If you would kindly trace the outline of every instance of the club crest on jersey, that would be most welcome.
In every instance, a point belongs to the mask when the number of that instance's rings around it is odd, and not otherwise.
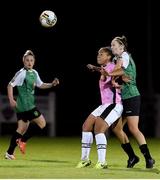
[[[38,114],[38,111],[34,111],[34,115],[37,116],[38,116],[39,112]]]

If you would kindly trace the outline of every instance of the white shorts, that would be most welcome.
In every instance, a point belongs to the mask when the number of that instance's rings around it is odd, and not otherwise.
[[[108,125],[111,126],[117,119],[121,117],[123,109],[123,108],[122,104],[104,104],[102,105],[101,105],[92,112],[91,114],[95,116],[96,117],[100,117],[105,120]]]

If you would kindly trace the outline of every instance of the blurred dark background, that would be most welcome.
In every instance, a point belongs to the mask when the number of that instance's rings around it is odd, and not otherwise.
[[[158,81],[159,77],[159,69],[158,65],[159,57],[156,49],[156,45],[159,41],[159,28],[157,24],[159,16],[155,2],[150,0],[125,0],[121,1],[117,0],[107,1],[95,0],[94,2],[80,1],[42,0],[36,1],[26,0],[20,1],[17,0],[13,1],[6,1],[1,4],[1,9],[0,13],[1,17],[1,60],[0,83],[0,91],[2,95],[6,95],[6,87],[8,83],[14,75],[22,66],[22,56],[27,49],[32,49],[36,56],[36,62],[35,69],[39,72],[41,79],[45,82],[51,82],[55,76],[60,79],[60,86],[49,90],[36,90],[37,95],[42,95],[46,96],[51,92],[55,92],[56,96],[56,132],[57,136],[73,136],[81,134],[81,127],[85,119],[93,109],[99,105],[100,101],[100,97],[98,85],[98,74],[91,74],[86,68],[86,64],[91,63],[96,65],[96,58],[98,49],[103,46],[110,45],[111,40],[116,36],[120,36],[125,35],[128,39],[128,51],[132,54],[137,66],[137,83],[142,96],[142,112],[140,124],[142,131],[149,136],[156,136],[156,124],[158,120],[159,106],[157,105],[159,101],[160,86]],[[58,18],[57,23],[53,28],[49,29],[42,27],[39,22],[39,16],[43,10],[51,10],[55,12]]]

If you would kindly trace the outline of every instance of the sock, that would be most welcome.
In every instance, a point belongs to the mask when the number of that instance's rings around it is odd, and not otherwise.
[[[144,145],[140,145],[139,147],[141,151],[141,152],[144,156],[146,160],[151,159],[152,159],[151,155],[150,154],[147,144],[142,144]]]
[[[25,134],[22,136],[21,141],[23,142],[27,142],[28,140],[29,139],[37,133],[38,131],[42,131],[42,130],[38,125],[34,123],[30,123],[30,124]]]
[[[12,155],[13,154],[15,149],[17,145],[16,141],[17,139],[22,137],[22,135],[17,132],[15,132],[12,137],[10,141],[10,145],[7,151],[8,153],[8,154]]]
[[[100,133],[95,136],[97,148],[98,158],[98,162],[101,162],[103,165],[106,161],[106,151],[107,141],[106,137],[104,133]]]
[[[88,160],[89,158],[91,147],[91,146],[93,142],[93,136],[92,132],[82,132],[82,142],[81,140],[82,145],[81,160]]]
[[[124,143],[126,144],[121,144],[121,146],[123,149],[127,154],[129,158],[130,159],[136,156],[130,143]]]

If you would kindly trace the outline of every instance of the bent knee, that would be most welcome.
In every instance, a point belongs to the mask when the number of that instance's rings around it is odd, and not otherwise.
[[[93,124],[90,124],[84,123],[82,127],[82,131],[86,132],[94,130],[93,129]]]
[[[124,132],[122,131],[124,130],[114,129],[112,130],[114,134],[118,137],[123,136]]]
[[[43,122],[40,126],[41,130],[42,129],[46,127],[46,121],[44,124]]]
[[[133,134],[137,134],[141,132],[140,131],[137,127],[129,127],[129,131]]]
[[[95,117],[90,115],[85,121],[82,126],[82,130],[85,131],[92,131],[93,129],[94,123],[95,125],[96,118]]]
[[[46,121],[41,121],[36,124],[42,129],[46,127]]]
[[[20,134],[23,135],[27,130],[27,128],[22,127],[18,127],[16,131]]]

